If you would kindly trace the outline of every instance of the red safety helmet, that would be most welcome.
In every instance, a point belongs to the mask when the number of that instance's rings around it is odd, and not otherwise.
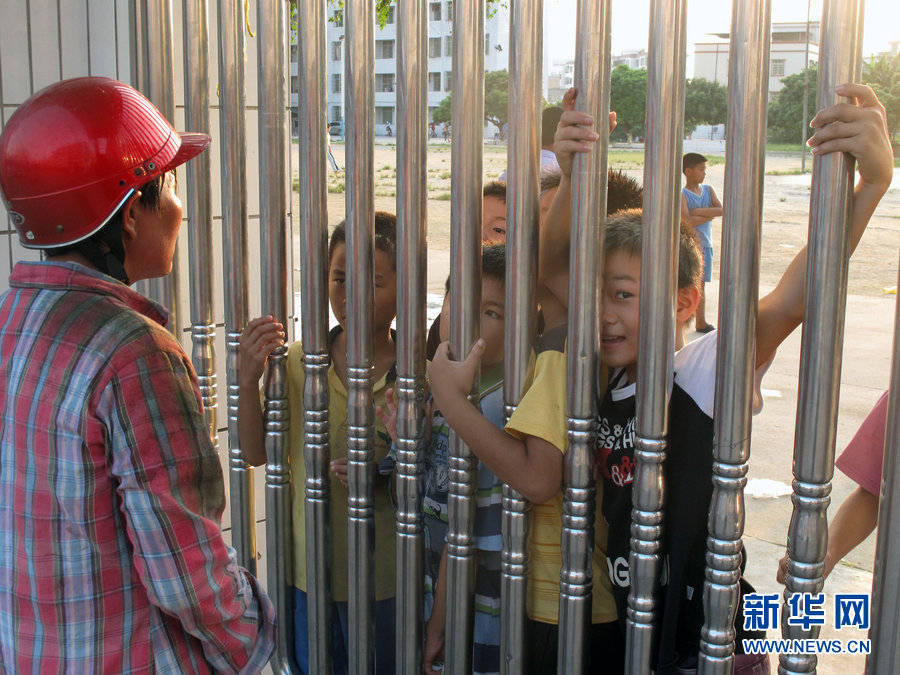
[[[58,82],[39,91],[22,104],[9,119],[0,135],[0,191],[23,246],[30,248],[53,248],[74,244],[89,237],[101,229],[139,187],[194,157],[210,144],[210,136],[200,133],[178,133],[146,98],[130,86],[110,78],[85,77]]]

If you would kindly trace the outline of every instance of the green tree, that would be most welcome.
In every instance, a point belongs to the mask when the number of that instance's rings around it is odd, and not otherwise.
[[[610,108],[617,113],[617,126],[610,139],[616,141],[626,140],[630,143],[635,136],[644,136],[647,81],[647,69],[633,69],[623,64],[613,69],[611,75],[611,94]]]
[[[442,100],[434,110],[432,118],[435,123],[443,123],[451,121],[451,96],[449,95]]]
[[[395,5],[395,0],[376,0],[375,7],[376,19],[380,28],[384,28],[387,22],[390,8]],[[488,17],[493,17],[500,8],[508,8],[508,0],[486,0],[486,12]],[[335,17],[329,20],[336,20],[338,13],[342,13],[344,8],[344,0],[329,0],[329,4],[337,9]],[[296,0],[292,0],[292,7],[296,5]]]
[[[862,81],[872,87],[886,109],[889,134],[892,141],[900,129],[900,54],[890,56],[884,55],[864,63]]]
[[[484,111],[485,121],[492,123],[497,127],[499,133],[503,134],[503,127],[508,121],[508,103],[509,75],[507,70],[485,72],[484,86],[485,90],[484,99]],[[444,98],[433,112],[432,119],[436,124],[451,121],[452,94]]]
[[[727,89],[721,84],[701,78],[695,78],[686,80],[684,123],[686,135],[692,133],[698,125],[703,124],[717,125],[726,123],[727,107]]]
[[[783,87],[776,95],[775,99],[768,106],[768,139],[773,142],[788,143],[802,143],[803,127],[804,74],[802,71],[782,79]],[[808,70],[808,91],[807,122],[812,119],[818,107],[816,103],[817,85],[817,66],[813,63]]]

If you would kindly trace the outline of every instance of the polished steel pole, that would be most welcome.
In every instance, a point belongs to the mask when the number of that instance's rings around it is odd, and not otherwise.
[[[217,403],[217,381],[214,344],[216,334],[214,318],[213,282],[215,263],[213,257],[211,175],[211,153],[204,152],[186,165],[188,237],[190,254],[194,264],[189,265],[191,338],[192,342],[191,360],[197,374],[206,427],[214,445],[218,450]],[[184,65],[185,95],[185,127],[193,131],[210,132],[209,101],[209,33],[207,0],[185,0],[183,4]]]
[[[262,314],[275,316],[283,325],[288,326],[288,256],[287,185],[288,173],[286,95],[287,28],[285,0],[259,0],[257,16],[259,175]],[[265,488],[266,515],[270,526],[266,527],[268,589],[277,609],[277,646],[271,665],[274,672],[290,673],[292,669],[293,619],[292,586],[289,581],[292,570],[292,538],[283,536],[290,528],[292,510],[288,438],[289,419],[286,347],[282,345],[269,355],[264,379],[265,401],[265,433],[266,465]]]
[[[348,509],[349,565],[349,668],[351,673],[370,673],[374,667],[374,565],[375,531],[372,472],[370,466],[374,458],[374,409],[373,380],[374,364],[373,343],[374,329],[373,298],[374,198],[374,29],[375,16],[373,0],[347,0],[345,7],[346,58],[345,63],[346,119],[353,122],[346,131],[347,179],[346,183],[347,261],[347,360],[348,402],[347,406],[349,503]]]
[[[789,599],[793,593],[819,593],[824,584],[824,562],[827,546],[827,508],[829,504],[833,471],[850,245],[849,228],[852,205],[854,162],[852,157],[844,152],[814,157],[810,209],[805,315],[802,334],[799,384],[793,467],[793,511],[788,536],[788,562],[781,623],[783,637],[791,639],[817,638],[820,626],[792,625]],[[829,0],[824,3],[818,81],[818,100],[821,107],[836,102],[835,88],[844,82],[858,81],[861,67],[860,54],[862,21],[861,0]],[[781,654],[779,673],[804,673],[815,672],[816,656]]]
[[[173,23],[172,0],[146,0],[146,21],[148,80],[145,90],[146,95],[171,123],[175,123]],[[138,282],[137,287],[144,294],[166,307],[169,312],[168,330],[180,339],[181,326],[180,322],[179,247],[176,242],[171,273],[167,275]]]
[[[484,0],[453,2],[453,22],[452,89],[455,94],[451,114],[453,133],[451,144],[451,284],[450,346],[453,358],[463,360],[480,332],[482,187],[483,163],[484,89]],[[454,674],[471,672],[473,643],[475,551],[473,534],[476,499],[475,474],[478,459],[452,428],[449,435],[450,452],[448,509],[447,572],[447,616],[445,662],[446,671]],[[477,403],[478,377],[471,398]]]
[[[560,590],[558,672],[579,673],[584,671],[588,649],[586,634],[592,619],[592,564],[596,485],[595,454],[599,319],[599,282],[602,277],[602,239],[605,222],[608,155],[608,135],[605,128],[610,106],[610,44],[611,2],[580,0],[577,5],[575,83],[579,92],[575,108],[593,116],[600,137],[592,153],[576,155],[573,162],[570,231],[573,244],[570,248],[569,307],[578,310],[569,312],[567,373],[568,397],[566,402],[569,446],[564,459],[564,497],[562,523],[562,560]]]
[[[244,60],[244,21],[243,4],[239,2],[221,2],[219,6],[218,36],[219,48],[219,125],[221,141],[220,167],[221,171],[223,236],[223,260],[225,295],[225,330],[230,491],[232,526],[232,542],[241,565],[255,573],[256,567],[256,542],[252,474],[241,453],[237,427],[238,398],[239,338],[247,320],[248,307],[247,228],[246,137]]]
[[[668,385],[674,369],[675,307],[677,284],[686,46],[686,0],[653,0],[651,7],[646,118],[643,231],[638,373],[636,387],[635,457],[636,467],[634,475],[631,552],[629,565],[631,586],[628,599],[626,630],[626,673],[646,673],[651,671],[651,647],[654,618],[654,589],[660,574],[663,506],[664,502],[663,463],[667,447],[669,396]]]
[[[735,631],[733,625],[738,604],[745,515],[743,494],[748,467],[755,372],[755,348],[765,152],[771,0],[737,0],[733,3],[729,64],[729,96],[724,197],[722,263],[719,302],[720,329],[718,333],[713,476],[713,491],[710,506],[706,582],[704,589],[705,624],[701,633],[699,672],[724,675],[733,671]]]
[[[507,321],[505,336],[504,413],[506,421],[513,414],[527,387],[528,365],[536,332],[536,301],[540,174],[541,68],[543,13],[541,0],[522,0],[511,6],[509,106],[509,131],[507,187],[506,316],[511,319]],[[510,675],[524,672],[526,605],[528,502],[508,485],[503,485],[503,506],[501,566],[501,672]]]
[[[304,373],[303,404],[304,451],[306,474],[305,485],[294,484],[294,491],[305,490],[305,520],[309,657],[310,673],[332,673],[332,621],[330,507],[330,482],[329,475],[330,447],[328,371],[330,366],[328,339],[328,272],[327,193],[325,168],[326,50],[326,0],[303,0],[297,4],[297,17],[302,17],[303,31],[298,33],[299,223],[302,262],[301,278],[301,328]],[[289,525],[283,525],[276,530],[289,541],[293,535]]]
[[[425,377],[427,174],[427,83],[428,7],[425,3],[405,2],[398,5],[397,206],[397,308],[397,327],[398,347],[396,391],[397,410],[397,560],[396,579],[397,601],[397,672],[406,675],[419,675],[423,666],[424,532],[422,510],[422,459],[425,424]]]
[[[888,416],[885,440],[877,540],[873,584],[870,638],[874,650],[866,661],[866,675],[897,672],[900,667],[900,641],[897,637],[900,626],[900,539],[894,531],[900,496],[900,462],[897,457],[900,444],[900,397],[894,392],[900,392],[900,304],[895,310],[895,326],[891,381],[891,390],[888,401]]]

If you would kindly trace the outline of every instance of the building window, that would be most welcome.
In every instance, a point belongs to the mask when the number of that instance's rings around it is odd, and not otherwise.
[[[343,27],[343,9],[334,11],[333,20],[333,24],[337,27]]]
[[[331,43],[331,57],[332,61],[342,61],[342,48],[343,44],[342,41],[336,41]]]
[[[332,74],[332,93],[341,93],[341,74]]]
[[[395,24],[395,9],[392,5],[388,10],[386,18],[386,24]]]
[[[444,71],[444,91],[449,92],[451,91],[452,79],[452,72],[448,71]]]
[[[375,47],[375,59],[390,59],[394,58],[394,40],[376,40]]]
[[[452,36],[446,36],[444,39],[444,56],[452,56]]]
[[[376,106],[375,111],[375,124],[386,124],[390,123],[393,124],[394,108],[385,106]]]
[[[441,92],[441,73],[429,73],[429,91],[434,92]]]
[[[431,2],[429,8],[429,21],[441,21],[441,2]]]
[[[341,108],[340,106],[331,106],[331,121],[339,121],[342,119]]]
[[[384,74],[380,73],[375,75],[375,92],[394,92],[394,75],[390,73],[386,73]]]
[[[452,0],[451,0],[446,3],[446,21],[452,21],[453,9],[453,4]]]
[[[441,55],[441,37],[434,37],[429,39],[429,58],[439,58]]]
[[[785,60],[782,59],[778,60],[773,60],[771,67],[771,75],[777,77],[783,77],[785,73]]]
[[[490,34],[486,32],[485,39],[485,55],[487,56],[489,55],[490,43]]]

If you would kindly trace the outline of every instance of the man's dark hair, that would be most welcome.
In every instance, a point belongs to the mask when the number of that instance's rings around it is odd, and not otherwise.
[[[682,167],[682,171],[693,168],[702,163],[708,162],[707,158],[698,153],[691,152],[686,154],[683,156]]]
[[[505,204],[507,200],[507,185],[505,182],[498,180],[494,180],[485,184],[483,188],[483,197],[495,197],[501,199]]]
[[[122,229],[127,201],[112,215],[101,229],[86,239],[67,246],[44,249],[44,256],[51,258],[74,252],[78,252],[90,261],[100,271],[127,284],[129,280],[124,268],[125,254],[122,238]],[[140,193],[137,201],[141,206],[149,210],[158,211],[161,204],[161,197],[167,174],[163,174],[137,188]]]
[[[542,146],[553,146],[555,135],[563,110],[560,106],[551,106],[546,108],[542,111],[541,130],[541,142]]]
[[[396,270],[396,216],[390,212],[376,211],[374,227],[374,248],[384,251],[390,259],[392,265],[392,269]],[[329,243],[328,254],[329,266],[334,253],[338,245],[346,243],[346,221],[341,221],[332,233]]]

